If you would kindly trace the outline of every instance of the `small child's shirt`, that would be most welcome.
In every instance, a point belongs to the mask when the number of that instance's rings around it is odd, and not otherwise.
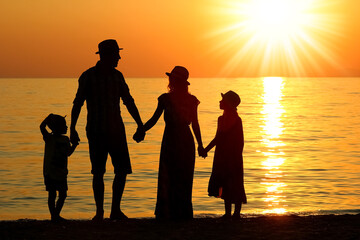
[[[44,137],[45,145],[44,162],[43,171],[44,177],[49,177],[55,180],[66,180],[68,172],[67,166],[68,162],[68,154],[70,151],[71,146],[70,145],[70,141],[68,137],[63,135],[57,136],[52,134],[48,134]]]

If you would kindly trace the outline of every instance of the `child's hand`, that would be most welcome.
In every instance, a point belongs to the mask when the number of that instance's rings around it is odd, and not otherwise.
[[[76,130],[70,130],[70,142],[74,145],[78,145],[80,141],[79,135],[78,134]]]

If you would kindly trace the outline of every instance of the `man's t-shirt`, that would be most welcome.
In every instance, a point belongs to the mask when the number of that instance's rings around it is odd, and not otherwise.
[[[82,106],[86,99],[87,108],[88,112],[86,129],[88,133],[105,133],[123,131],[123,124],[120,112],[120,97],[125,105],[135,102],[130,94],[129,89],[121,72],[115,69],[110,74],[101,74],[99,67],[99,61],[95,67],[90,68],[81,75],[79,79],[79,85],[76,96],[74,100],[73,104]]]

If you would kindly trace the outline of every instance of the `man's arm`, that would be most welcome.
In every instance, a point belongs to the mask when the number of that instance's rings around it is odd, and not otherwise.
[[[71,113],[71,117],[70,134],[70,142],[74,145],[78,145],[78,144],[80,141],[80,139],[76,130],[76,126],[79,115],[80,115],[82,105],[74,104]]]
[[[119,79],[121,80],[121,96],[122,100],[128,111],[137,124],[137,129],[136,134],[137,136],[135,141],[139,142],[143,140],[145,136],[145,133],[143,123],[141,119],[140,115],[133,98],[130,93],[129,87],[126,83],[124,78],[121,72],[117,72],[121,75],[119,75]]]
[[[126,105],[126,106],[128,110],[128,111],[135,121],[137,123],[138,127],[138,128],[142,128],[143,127],[143,123],[140,116],[139,112],[134,102],[134,101],[131,102]]]
[[[76,130],[76,126],[81,110],[82,107],[86,98],[85,83],[86,76],[86,72],[84,72],[80,77],[78,81],[78,87],[77,92],[75,98],[73,102],[73,105],[71,113],[70,136],[70,142],[74,145],[78,145],[80,141],[80,139]]]

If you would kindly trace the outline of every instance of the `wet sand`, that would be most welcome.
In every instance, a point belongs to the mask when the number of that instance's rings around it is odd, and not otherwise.
[[[225,220],[217,218],[196,218],[190,221],[182,222],[159,222],[152,218],[144,219],[132,219],[114,222],[106,219],[99,223],[88,220],[70,220],[60,223],[54,223],[44,220],[34,220],[24,219],[13,221],[0,221],[0,239],[4,240],[11,239],[100,239],[108,240],[119,239],[213,239],[315,239],[319,240],[326,239],[360,239],[360,214],[356,215],[337,215],[315,216],[268,216],[252,218],[243,218],[239,220]]]

